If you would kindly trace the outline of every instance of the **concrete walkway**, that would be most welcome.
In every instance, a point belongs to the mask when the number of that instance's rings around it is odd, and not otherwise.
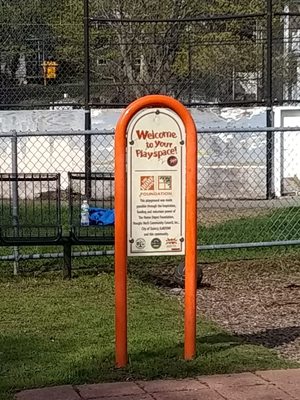
[[[16,400],[133,400],[250,400],[300,400],[300,369],[292,370],[270,371],[263,372],[208,376],[200,376],[194,379],[176,380],[167,380],[145,381],[110,383],[76,386],[64,386],[22,391],[16,394]]]

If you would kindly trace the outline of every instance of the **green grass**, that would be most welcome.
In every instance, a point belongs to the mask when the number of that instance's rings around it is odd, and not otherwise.
[[[258,216],[237,218],[208,227],[198,226],[198,241],[201,245],[242,243],[263,242],[283,241],[290,240],[300,240],[300,207],[289,207],[285,208],[271,210],[266,214]],[[279,256],[288,254],[291,255],[299,254],[300,246],[292,245],[294,246],[260,247],[249,249],[232,249],[201,252],[201,261],[224,261],[240,259],[262,258],[267,257]]]
[[[281,360],[272,352],[262,347],[247,344],[223,331],[213,324],[202,320],[198,322],[197,358],[191,362],[182,361],[183,344],[183,311],[177,299],[169,297],[157,289],[133,279],[129,280],[129,342],[130,364],[125,370],[119,370],[114,367],[114,318],[113,275],[104,273],[94,277],[81,277],[68,282],[57,279],[30,279],[2,280],[0,284],[0,400],[10,399],[16,390],[52,385],[85,383],[134,379],[151,379],[165,377],[185,377],[200,374],[226,373],[261,369],[294,367],[293,363]]]
[[[289,207],[274,210],[270,210],[267,214],[259,216],[249,217],[245,217],[234,219],[208,227],[199,226],[198,237],[198,241],[202,244],[234,243],[280,241],[300,239],[300,211],[299,207]]]

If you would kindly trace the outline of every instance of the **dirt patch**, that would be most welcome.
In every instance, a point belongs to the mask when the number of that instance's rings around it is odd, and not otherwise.
[[[285,257],[271,260],[260,260],[212,264],[204,266],[204,286],[198,292],[198,306],[199,312],[228,330],[251,343],[260,344],[275,350],[284,357],[300,362],[300,258]]]
[[[300,257],[288,255],[278,255],[274,254],[273,258],[252,260],[242,260],[229,262],[207,263],[202,263],[203,273],[203,279],[201,287],[197,290],[197,299],[199,314],[217,323],[228,331],[250,343],[264,346],[275,350],[283,357],[300,362]],[[183,300],[183,290],[179,288],[174,278],[175,267],[180,261],[173,258],[160,260],[159,266],[154,258],[144,269],[137,261],[131,263],[129,270],[132,275],[148,283],[150,282],[175,295]]]
[[[291,197],[290,195],[279,199],[265,200],[267,199],[233,199],[235,198],[227,199],[198,199],[197,205],[198,211],[198,220],[205,226],[210,226],[216,224],[225,222],[229,220],[235,220],[241,218],[248,218],[262,216],[269,214],[277,210],[293,207],[297,208],[300,207],[300,196]]]
[[[225,222],[242,218],[252,218],[265,215],[270,214],[270,210],[252,209],[236,209],[238,210],[232,209],[198,209],[198,220],[203,226],[208,227]]]

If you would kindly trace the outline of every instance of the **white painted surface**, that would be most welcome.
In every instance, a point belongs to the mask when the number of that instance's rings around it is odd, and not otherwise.
[[[300,129],[299,132],[285,132],[282,134],[283,140],[283,177],[292,177],[296,175],[300,179]],[[290,111],[282,111],[282,122],[283,126],[290,127],[295,127],[300,126],[300,109]]]
[[[190,110],[198,130],[210,128],[228,128],[233,127],[238,128],[261,127],[265,127],[266,119],[265,108],[261,107],[255,107],[251,108],[221,108],[223,109],[216,108],[198,109],[194,108]],[[92,129],[105,130],[110,130],[114,129],[119,118],[123,110],[117,109],[93,109],[91,113],[92,117]]]
[[[274,125],[277,127],[299,127],[299,132],[279,132],[275,134],[275,189],[275,193],[278,197],[282,195],[281,191],[282,187],[282,180],[285,178],[292,178],[296,176],[300,180],[300,107],[286,106],[288,107],[276,107],[274,113]]]
[[[32,136],[18,139],[18,171],[22,173],[35,172],[61,173],[62,190],[67,188],[67,171],[82,171],[84,168],[84,141],[83,137],[72,138],[68,137],[36,137]],[[60,132],[84,129],[84,110],[37,110],[25,111],[0,111],[0,132],[8,132],[13,130],[26,132],[29,131],[56,131]],[[5,173],[11,172],[11,139],[0,139],[0,172]]]
[[[236,197],[251,198],[264,198],[266,191],[266,153],[265,149],[266,143],[266,133],[231,133],[211,134],[199,133],[199,143],[198,152],[199,163],[198,178],[199,196],[203,197],[224,198]],[[255,107],[253,108],[222,108],[190,109],[198,130],[210,128],[241,128],[266,127],[266,113],[264,107]],[[100,130],[113,130],[123,110],[95,109],[92,112],[92,128]],[[109,159],[112,164],[109,168],[113,169],[113,159]],[[108,145],[113,146],[113,138]],[[253,170],[245,170],[246,166]],[[104,163],[109,166],[102,157]],[[235,168],[231,169],[232,164]]]
[[[0,111],[0,132],[8,132],[12,130],[21,131],[34,131],[38,130],[55,131],[84,130],[84,110],[19,110],[17,111]]]
[[[241,196],[247,198],[265,197],[266,160],[265,155],[266,137],[265,133],[222,133],[220,134],[199,134],[199,195],[204,196],[222,198]],[[27,138],[19,139],[19,172],[60,172],[62,176],[62,187],[67,188],[67,171],[84,171],[84,136],[76,138]],[[55,131],[84,130],[84,110],[33,110],[31,111],[0,111],[0,131],[5,132],[13,130],[22,131],[46,130]],[[210,128],[239,128],[264,127],[266,122],[265,108],[259,107],[255,108],[226,108],[190,109],[198,130]],[[281,133],[275,133],[275,157],[274,161],[275,171],[274,175],[276,196],[281,196],[281,178],[295,176],[300,177],[300,134],[293,132],[283,134],[283,142],[281,142]],[[93,171],[98,172],[113,171],[114,160],[113,149],[113,135],[107,136],[100,136],[92,138],[92,161]],[[118,109],[92,110],[92,128],[101,131],[114,129],[122,111]],[[275,126],[300,126],[300,107],[275,107]],[[11,139],[0,139],[0,172],[11,172]]]

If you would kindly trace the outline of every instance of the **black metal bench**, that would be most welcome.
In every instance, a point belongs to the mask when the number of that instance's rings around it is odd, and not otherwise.
[[[90,207],[106,209],[114,209],[114,177],[113,173],[104,172],[106,173],[99,172],[91,173],[87,179],[86,173],[74,172],[68,172],[69,188],[69,197],[70,217],[71,237],[73,242],[87,244],[92,243],[112,245],[114,242],[114,229],[113,225],[91,225],[87,227],[81,226],[81,205],[86,198]]]
[[[63,246],[63,256],[64,260],[63,273],[64,277],[71,277],[72,259],[71,246],[77,244],[86,245],[90,244],[105,245],[114,245],[114,225],[92,225],[85,227],[81,226],[81,206],[87,192],[89,206],[104,209],[114,209],[114,177],[112,173],[93,173],[88,176],[84,173],[69,172],[68,176],[69,182],[66,192],[67,196],[62,199],[62,194],[60,182],[60,174],[29,173],[9,174],[0,174],[0,246],[58,245]]]
[[[0,174],[0,244],[5,245],[50,244],[59,242],[62,236],[61,213],[60,174],[32,173],[21,173],[17,174]]]

